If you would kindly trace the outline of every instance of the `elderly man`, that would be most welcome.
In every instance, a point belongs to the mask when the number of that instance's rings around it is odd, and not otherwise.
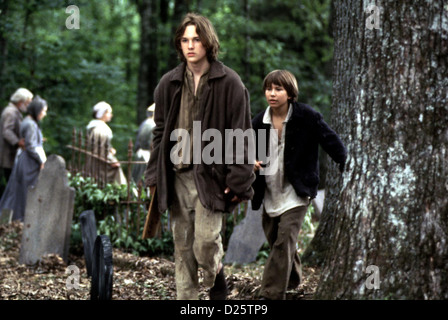
[[[6,108],[2,112],[0,120],[0,196],[2,195],[12,170],[16,153],[19,148],[25,149],[24,139],[20,137],[20,126],[23,119],[22,112],[26,112],[27,107],[33,98],[33,94],[28,89],[20,88],[11,96],[10,101]]]

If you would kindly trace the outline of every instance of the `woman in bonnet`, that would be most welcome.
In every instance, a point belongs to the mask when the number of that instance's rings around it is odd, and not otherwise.
[[[47,102],[37,95],[27,107],[28,116],[25,117],[20,127],[20,135],[25,141],[25,150],[21,150],[17,153],[12,172],[5,191],[0,201],[0,212],[4,209],[12,209],[13,213],[12,220],[19,220],[23,222],[24,220],[28,188],[35,185],[40,171],[43,168],[47,158],[43,146],[43,138],[39,123],[47,114]]]
[[[99,166],[100,170],[100,177],[104,177],[106,173],[105,170],[107,167],[107,183],[111,183],[126,184],[127,182],[118,160],[116,157],[116,150],[112,147],[111,142],[113,136],[111,128],[106,123],[111,121],[113,115],[112,108],[108,103],[102,101],[93,106],[93,120],[91,120],[87,126],[87,134],[90,143],[94,143],[93,147],[96,154],[98,151],[98,144],[100,144],[101,156],[104,156],[104,148],[108,147],[107,154],[107,159],[109,163],[106,167],[102,165]],[[87,167],[92,166],[89,171],[90,172],[97,170],[98,166],[95,166],[96,161],[87,161]]]

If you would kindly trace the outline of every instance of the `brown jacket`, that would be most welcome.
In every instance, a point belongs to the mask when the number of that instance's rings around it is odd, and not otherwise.
[[[210,66],[208,82],[204,86],[201,98],[200,113],[201,133],[210,128],[217,129],[221,134],[223,147],[221,164],[214,163],[206,165],[201,159],[201,163],[193,165],[194,175],[200,201],[207,208],[212,210],[228,212],[232,211],[235,206],[224,194],[225,187],[229,187],[233,193],[243,199],[251,199],[253,195],[252,183],[255,178],[253,171],[253,161],[249,161],[247,153],[248,146],[247,142],[244,143],[245,153],[243,165],[234,161],[230,164],[226,164],[224,148],[225,143],[225,129],[240,129],[244,131],[252,128],[249,99],[249,95],[247,90],[239,77],[235,72],[218,61],[213,61]],[[183,77],[186,65],[182,63],[162,77],[155,91],[155,109],[154,118],[156,125],[154,130],[153,147],[148,165],[145,174],[145,186],[157,186],[159,212],[164,212],[172,203],[174,190],[173,185],[174,174],[173,165],[170,158],[170,152],[177,141],[170,141],[170,134],[175,128],[177,117],[179,113]],[[201,152],[210,142],[201,140]]]
[[[22,115],[18,108],[11,103],[10,102],[6,108],[3,111],[1,115],[0,124],[0,167],[12,169],[14,162],[15,157],[18,147],[17,143],[19,142],[20,138],[20,125],[23,119]]]

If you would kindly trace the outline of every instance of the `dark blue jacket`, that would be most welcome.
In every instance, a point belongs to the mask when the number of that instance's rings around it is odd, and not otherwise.
[[[295,190],[298,196],[316,198],[319,181],[319,171],[318,150],[319,144],[327,154],[338,164],[341,171],[343,171],[347,155],[346,148],[339,137],[326,123],[323,119],[322,115],[307,105],[302,103],[294,102],[292,114],[286,126],[285,138],[284,163],[286,177]],[[252,207],[255,211],[261,206],[264,196],[266,184],[264,175],[260,175],[257,171],[256,179],[253,184],[254,194],[252,201]],[[267,129],[266,150],[268,150],[269,142],[269,133],[270,125],[263,123],[264,110],[253,118],[252,123],[256,138],[256,153],[257,160],[261,160],[258,145],[259,129]]]

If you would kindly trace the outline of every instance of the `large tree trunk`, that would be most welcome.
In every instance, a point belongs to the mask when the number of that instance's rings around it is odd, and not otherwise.
[[[334,167],[329,170],[329,189],[326,200],[326,221],[322,221],[318,233],[326,232],[325,246],[314,246],[326,254],[321,280],[316,293],[317,298],[368,299],[372,298],[411,299],[448,299],[448,181],[448,2],[442,0],[376,1],[376,7],[366,10],[371,1],[342,0],[335,2],[335,42],[333,99],[332,112],[333,126],[347,144],[349,155],[346,172],[339,178]],[[375,12],[379,12],[377,25],[365,23],[375,17]]]
[[[154,102],[153,94],[158,82],[157,36],[157,23],[156,0],[139,0],[137,3],[138,11],[140,16],[141,22],[140,53],[140,62],[138,80],[137,107],[137,120],[140,124],[146,117],[146,109]]]

